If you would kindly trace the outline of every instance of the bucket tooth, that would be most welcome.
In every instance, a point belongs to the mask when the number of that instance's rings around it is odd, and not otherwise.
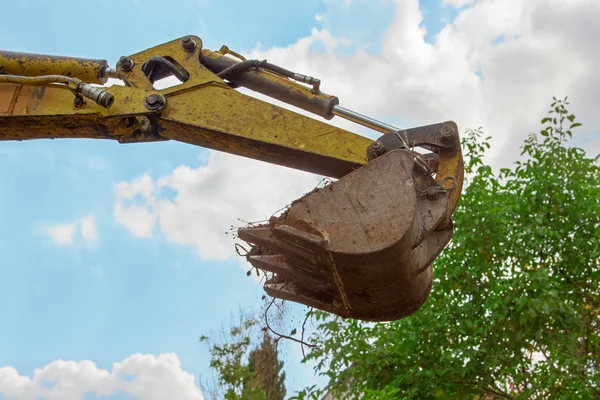
[[[288,242],[304,248],[318,249],[327,246],[328,240],[317,234],[309,233],[285,224],[283,224],[274,228],[274,234],[278,237]]]
[[[240,239],[253,244],[260,246],[268,247],[273,245],[273,231],[271,227],[265,226],[267,227],[258,227],[242,228],[238,230],[238,235]]]
[[[336,313],[340,313],[338,302],[335,297],[331,293],[322,291],[314,291],[297,284],[294,282],[289,281],[284,283],[265,283],[264,289],[270,296],[299,303],[325,311]]]
[[[291,259],[295,260],[300,263],[315,265],[318,263],[315,252],[291,242],[282,239],[274,235],[274,231],[272,227],[251,227],[249,228],[242,228],[238,230],[238,234],[239,238],[255,246],[259,251],[258,255],[269,254],[284,254]]]
[[[274,273],[278,276],[300,283],[311,288],[319,289],[323,289],[327,287],[327,282],[323,278],[304,268],[300,268],[289,263],[283,255],[278,254],[276,255],[270,255],[250,256],[248,259],[252,266],[262,270]]]

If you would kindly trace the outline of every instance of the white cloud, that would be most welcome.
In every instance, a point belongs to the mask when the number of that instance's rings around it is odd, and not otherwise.
[[[181,369],[180,361],[175,353],[156,355],[147,354],[135,354],[120,362],[114,363],[111,371],[98,368],[92,361],[86,360],[80,362],[56,360],[39,369],[34,370],[33,377],[20,375],[18,371],[11,367],[0,367],[0,397],[18,400],[35,400],[39,398],[50,400],[81,400],[89,392],[101,398],[123,392],[141,400],[165,400],[170,399],[203,400],[202,394],[196,384],[192,374]]]
[[[461,129],[483,127],[493,138],[492,164],[503,167],[517,158],[522,140],[529,132],[539,130],[539,121],[545,114],[553,96],[562,97],[568,95],[572,102],[571,109],[584,124],[585,129],[579,129],[576,134],[581,140],[588,139],[591,133],[600,129],[600,122],[595,117],[595,105],[600,102],[600,78],[595,72],[595,66],[600,63],[600,53],[596,51],[595,37],[600,37],[600,28],[596,22],[600,17],[600,2],[593,0],[562,1],[556,0],[493,0],[481,1],[459,12],[453,23],[446,25],[438,35],[435,43],[425,42],[425,30],[420,25],[423,19],[417,0],[396,1],[395,17],[381,41],[382,55],[367,54],[360,49],[351,54],[334,52],[340,41],[324,30],[313,30],[312,35],[286,47],[255,50],[245,56],[269,61],[321,79],[323,91],[339,96],[341,105],[404,127],[410,127],[449,120],[455,120]],[[318,41],[325,44],[325,53],[311,50]],[[502,35],[505,39],[499,44],[493,42]]]
[[[94,216],[88,216],[83,218],[81,218],[77,223],[69,223],[56,225],[46,228],[46,232],[55,243],[65,245],[70,245],[74,244],[74,239],[80,237],[86,242],[97,240],[97,235]]]
[[[154,181],[149,176],[145,175],[140,178],[130,182],[122,182],[116,186],[116,195],[117,201],[114,207],[114,216],[116,221],[126,226],[135,236],[142,237],[151,237],[156,220],[156,215],[152,209],[156,203],[153,194],[155,187]],[[132,201],[137,197],[141,197],[142,201],[138,204],[128,204],[126,208],[124,203],[128,200]]]
[[[126,227],[136,236],[151,237],[156,226],[168,240],[179,244],[193,246],[204,259],[225,260],[234,254],[234,243],[231,236],[224,234],[231,225],[243,225],[237,218],[253,221],[266,219],[275,211],[314,187],[320,180],[315,175],[223,153],[211,152],[206,165],[195,168],[180,166],[170,175],[154,179],[146,175],[130,182],[122,182],[117,185],[114,212],[115,219]],[[175,192],[174,198],[167,198],[160,193],[166,188]]]
[[[444,5],[448,5],[452,6],[456,8],[459,8],[463,6],[472,4],[476,1],[474,0],[443,0],[442,3]]]
[[[445,26],[433,43],[426,42],[419,2],[415,0],[397,0],[394,20],[381,41],[382,55],[368,54],[360,49],[352,53],[335,51],[349,43],[344,39],[335,37],[325,30],[314,29],[310,35],[287,47],[257,49],[244,55],[249,58],[265,59],[295,71],[321,78],[323,91],[339,96],[341,105],[401,127],[412,127],[450,120],[456,121],[461,130],[483,126],[485,133],[493,137],[489,161],[496,167],[506,166],[518,157],[523,139],[529,132],[539,130],[539,121],[545,115],[552,96],[563,97],[568,95],[573,103],[571,109],[585,126],[576,132],[576,140],[591,143],[587,150],[594,154],[600,149],[592,134],[600,129],[595,107],[600,101],[600,80],[595,67],[600,64],[600,52],[596,51],[595,37],[600,37],[600,3],[595,0],[579,0],[568,2],[556,0],[483,0],[460,11],[453,23]],[[223,259],[233,255],[231,240],[222,232],[238,218],[261,219],[310,188],[317,182],[311,175],[232,156],[211,152],[207,165],[199,168],[180,166],[171,176],[155,180],[147,176],[118,186],[114,217],[137,235],[149,237],[157,226],[167,239],[180,244],[194,246],[204,258]],[[162,187],[171,187],[178,194],[170,201],[157,195]],[[360,132],[360,128],[335,118],[330,123]],[[314,51],[315,43],[324,44],[325,51]]]
[[[75,233],[76,229],[76,224],[64,224],[62,225],[58,225],[47,228],[47,233],[55,243],[60,244],[73,244],[73,237]]]
[[[80,222],[82,238],[87,241],[91,241],[96,240],[97,236],[96,231],[95,220],[93,216],[87,216],[89,217],[82,218]]]

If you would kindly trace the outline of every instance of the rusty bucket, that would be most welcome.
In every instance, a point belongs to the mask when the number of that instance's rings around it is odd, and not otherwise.
[[[452,223],[439,230],[435,230],[446,215],[450,194],[441,189],[432,196],[429,187],[439,187],[433,178],[416,169],[413,153],[404,149],[395,149],[373,160],[337,181],[294,202],[287,212],[265,225],[239,229],[238,234],[241,239],[251,244],[252,248],[247,257],[252,266],[272,274],[263,287],[273,297],[294,301],[342,316],[371,321],[389,321],[406,317],[420,308],[427,298],[432,286],[433,275],[431,264],[452,237]]]

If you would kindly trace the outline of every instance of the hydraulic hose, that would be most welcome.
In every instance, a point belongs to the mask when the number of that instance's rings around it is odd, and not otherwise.
[[[220,79],[227,79],[233,76],[235,76],[248,70],[251,68],[262,67],[267,68],[266,65],[267,64],[266,60],[261,61],[257,60],[246,60],[234,64],[226,68],[222,71],[216,74]]]
[[[182,82],[186,82],[189,78],[189,74],[188,72],[177,67],[174,63],[163,57],[153,56],[141,67],[143,71],[153,83],[165,77],[172,75],[174,76]]]
[[[227,79],[247,71],[251,68],[263,68],[271,71],[275,73],[300,82],[308,84],[313,86],[313,91],[317,93],[319,92],[320,80],[312,77],[297,73],[291,71],[266,61],[267,60],[244,60],[244,61],[236,63],[217,74],[221,79]]]
[[[67,88],[93,101],[103,107],[110,108],[114,102],[114,96],[106,91],[90,84],[85,83],[78,79],[60,75],[49,75],[32,77],[13,75],[0,75],[0,83],[9,83],[29,85],[40,86],[51,86]],[[61,85],[52,85],[54,84],[63,84]]]
[[[8,83],[23,84],[39,86],[49,85],[55,83],[60,83],[68,85],[71,83],[75,83],[76,79],[65,76],[59,75],[48,75],[44,76],[30,77],[14,75],[0,75],[0,83]]]

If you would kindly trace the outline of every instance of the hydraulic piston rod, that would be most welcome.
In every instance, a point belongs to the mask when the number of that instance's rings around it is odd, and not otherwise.
[[[383,133],[396,132],[398,128],[340,106],[336,97],[296,85],[290,85],[290,81],[285,77],[268,73],[255,68],[248,68],[228,78],[237,84],[270,96],[321,116],[327,119],[331,119],[335,115]],[[202,55],[202,63],[214,72],[219,73],[240,63],[233,60],[221,54],[204,49]],[[261,63],[256,60],[257,66]],[[304,76],[299,74],[295,75]]]
[[[395,132],[401,130],[393,126],[374,119],[356,112],[340,106],[338,105],[334,105],[332,110],[333,114],[356,123],[383,133]]]

